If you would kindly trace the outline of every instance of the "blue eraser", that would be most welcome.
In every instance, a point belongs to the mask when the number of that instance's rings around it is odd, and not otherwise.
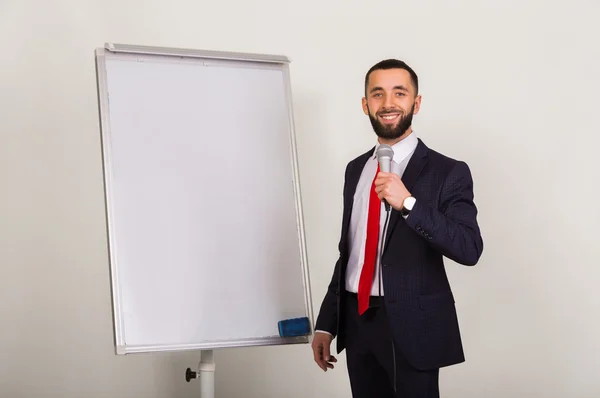
[[[302,317],[300,318],[296,318],[279,321],[278,325],[280,337],[293,337],[300,336],[309,335],[311,330],[309,321],[308,317]]]

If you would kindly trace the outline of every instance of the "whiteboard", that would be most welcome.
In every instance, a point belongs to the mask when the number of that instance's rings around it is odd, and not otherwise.
[[[288,59],[280,56],[190,50],[107,44],[95,52],[100,122],[115,344],[117,354],[280,344],[307,343],[309,337],[279,338],[277,321],[307,316],[313,325],[313,318],[299,185]]]

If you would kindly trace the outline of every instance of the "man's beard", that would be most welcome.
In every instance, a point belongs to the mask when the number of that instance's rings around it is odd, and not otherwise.
[[[389,140],[396,139],[400,137],[411,127],[415,105],[414,102],[409,114],[404,114],[404,112],[393,109],[389,110],[384,109],[380,111],[380,115],[384,115],[387,113],[393,113],[400,112],[400,120],[395,125],[386,125],[382,123],[374,116],[373,116],[369,109],[369,118],[374,131],[378,137]]]

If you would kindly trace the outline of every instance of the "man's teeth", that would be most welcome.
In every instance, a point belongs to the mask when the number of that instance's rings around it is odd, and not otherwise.
[[[399,115],[383,115],[382,118],[387,120],[391,120],[394,119]]]

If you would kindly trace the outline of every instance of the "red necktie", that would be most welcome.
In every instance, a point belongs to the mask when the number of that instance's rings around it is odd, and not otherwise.
[[[369,300],[372,287],[375,266],[377,253],[379,234],[379,225],[380,219],[381,201],[375,191],[375,186],[374,182],[380,170],[379,165],[371,187],[370,193],[365,250],[365,257],[359,281],[358,294],[358,310],[361,315],[369,308]]]

